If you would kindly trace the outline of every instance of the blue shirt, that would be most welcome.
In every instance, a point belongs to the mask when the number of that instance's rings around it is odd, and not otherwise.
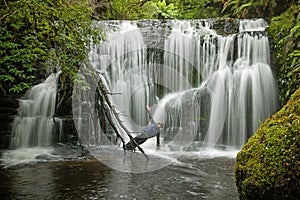
[[[154,137],[154,136],[158,134],[160,130],[159,131],[158,125],[154,120],[152,116],[151,112],[147,112],[149,113],[149,117],[150,121],[149,125],[148,125],[143,129],[143,133],[144,132],[146,133],[148,138]]]

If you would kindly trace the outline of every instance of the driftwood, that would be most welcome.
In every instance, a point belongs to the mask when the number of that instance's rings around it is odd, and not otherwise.
[[[101,95],[99,90],[95,91],[98,92],[95,94],[97,94],[99,99],[101,103],[100,102],[101,107],[104,112],[105,116],[112,128],[115,132],[117,136],[117,140],[119,138],[121,141],[123,145],[123,149],[125,145],[125,142],[118,130],[114,123],[112,119],[111,113],[110,113],[109,109],[104,102],[105,102],[105,101],[102,95]],[[99,109],[101,108],[97,107],[97,110],[101,110]],[[100,105],[97,103],[96,103],[96,106]],[[100,116],[99,112],[98,114],[98,118]]]
[[[137,147],[146,158],[148,159],[148,157],[145,153],[143,149],[137,144],[133,137],[130,133],[131,133],[123,123],[121,119],[119,117],[120,113],[118,113],[113,105],[112,105],[108,96],[108,94],[110,94],[105,87],[100,79],[98,82],[97,93],[99,99],[101,103],[102,110],[104,110],[106,118],[112,127],[115,132],[117,136],[118,139],[119,137],[123,145],[124,152],[126,152],[125,147],[125,142],[114,123],[112,119],[111,113],[115,118],[120,126],[126,133],[130,139]]]
[[[139,145],[134,139],[132,135],[131,135],[129,130],[124,125],[118,116],[118,114],[114,108],[113,107],[112,111],[116,117],[117,120],[119,124],[127,134],[132,142],[136,145],[138,149],[142,152],[144,156],[148,159],[148,157],[143,150]],[[124,146],[123,148],[125,148]]]

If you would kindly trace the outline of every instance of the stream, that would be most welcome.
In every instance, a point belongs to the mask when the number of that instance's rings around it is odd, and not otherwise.
[[[234,168],[235,160],[234,156],[213,156],[200,159],[195,155],[187,155],[180,156],[177,162],[173,162],[163,168],[149,172],[143,173],[130,173],[117,170],[111,168],[96,159],[90,159],[66,161],[35,162],[6,167],[2,167],[0,171],[0,185],[1,189],[0,194],[2,200],[9,199],[104,199],[204,199],[221,200],[238,199],[234,178]],[[141,154],[137,152],[124,157],[130,157]]]

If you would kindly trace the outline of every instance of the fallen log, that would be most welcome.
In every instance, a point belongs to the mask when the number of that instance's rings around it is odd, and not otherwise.
[[[118,138],[120,138],[123,144],[123,148],[125,153],[126,153],[125,146],[125,142],[114,123],[108,111],[108,108],[110,110],[120,126],[125,132],[130,139],[137,147],[146,158],[147,160],[148,158],[148,157],[142,148],[136,142],[130,132],[119,117],[119,113],[117,112],[115,108],[111,103],[109,98],[108,95],[109,94],[107,90],[100,79],[98,82],[97,93],[100,99],[101,104],[107,118],[110,124],[116,133]],[[109,107],[107,108],[105,108],[104,105],[106,105]]]

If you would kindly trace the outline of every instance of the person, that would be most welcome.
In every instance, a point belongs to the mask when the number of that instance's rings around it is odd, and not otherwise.
[[[137,135],[134,139],[137,144],[139,145],[143,144],[146,140],[155,136],[159,137],[160,129],[161,128],[163,128],[163,124],[161,123],[157,123],[155,122],[151,113],[151,109],[147,104],[146,108],[150,121],[150,123],[144,128],[143,129],[141,133]],[[135,149],[137,146],[133,141],[129,141],[125,146],[125,150],[135,150]],[[159,148],[159,138],[157,138],[157,144]]]

